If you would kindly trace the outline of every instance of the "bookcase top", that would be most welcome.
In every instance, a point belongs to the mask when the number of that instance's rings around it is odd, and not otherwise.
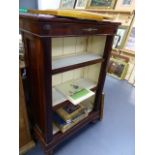
[[[55,15],[42,14],[26,13],[21,13],[19,14],[20,20],[23,19],[29,20],[31,21],[46,22],[60,22],[75,23],[85,23],[89,24],[89,23],[91,24],[108,25],[106,24],[110,25],[108,24],[115,26],[121,25],[120,24],[119,22],[115,22],[108,20],[98,21],[83,19],[71,18],[67,17],[53,16]]]

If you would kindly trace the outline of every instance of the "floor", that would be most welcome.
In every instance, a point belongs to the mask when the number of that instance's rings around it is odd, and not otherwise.
[[[134,132],[135,124],[135,107],[134,103],[135,95],[135,88],[131,85],[124,81],[120,81],[109,76],[107,76],[105,86],[105,96],[104,115],[104,119],[96,124],[91,124],[86,127],[81,131],[67,141],[66,141],[60,146],[55,150],[54,155],[134,155],[135,150],[134,145],[135,147],[135,130]],[[29,151],[26,155],[43,155],[43,151],[38,143],[35,148]]]

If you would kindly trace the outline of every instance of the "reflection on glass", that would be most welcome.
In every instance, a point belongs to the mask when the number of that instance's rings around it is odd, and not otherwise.
[[[133,0],[123,0],[123,3],[121,4],[126,5],[130,5],[132,1]]]

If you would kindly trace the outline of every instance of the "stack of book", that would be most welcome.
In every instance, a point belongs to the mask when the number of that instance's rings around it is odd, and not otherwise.
[[[80,105],[75,105],[69,102],[68,103],[68,104],[61,107],[62,108],[57,109],[55,113],[53,114],[54,122],[58,128],[59,128],[62,133],[66,132],[69,129],[88,116],[89,112],[91,112],[93,108],[93,106],[90,106],[90,102],[88,107],[88,103],[86,103],[86,106],[84,103],[78,104]]]
[[[63,96],[64,96],[68,99],[68,103],[63,105],[59,108],[57,109],[53,115],[53,118],[54,122],[56,125],[60,130],[60,131],[64,133],[65,132],[69,129],[75,125],[80,121],[86,117],[87,117],[89,113],[93,110],[93,106],[95,93],[87,88],[83,88],[81,84],[77,81],[69,81],[66,83],[64,83],[60,85],[58,85],[54,88],[55,90],[56,91],[61,92]]]

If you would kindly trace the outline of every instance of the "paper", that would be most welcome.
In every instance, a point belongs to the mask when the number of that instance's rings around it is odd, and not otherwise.
[[[84,88],[75,81],[69,81],[69,82],[61,84],[61,85],[56,86],[56,89],[61,92],[61,93],[67,97],[67,99],[75,105],[76,105],[88,98],[95,94],[95,93],[90,90],[86,88]]]

